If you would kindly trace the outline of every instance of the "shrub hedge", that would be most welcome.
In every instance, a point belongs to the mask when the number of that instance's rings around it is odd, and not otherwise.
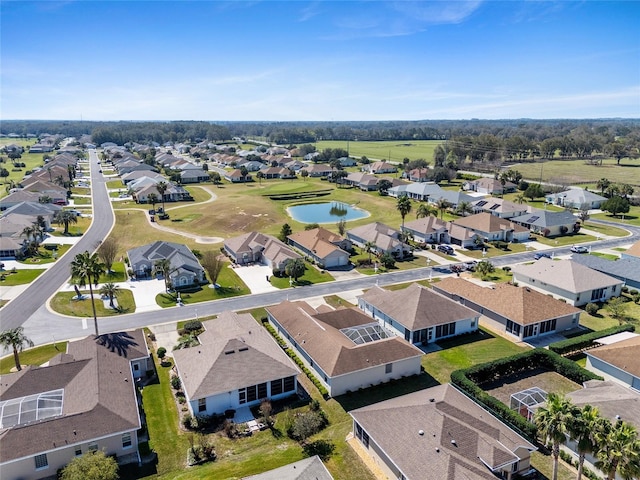
[[[592,379],[602,380],[602,378],[582,368],[574,362],[546,349],[537,348],[530,351],[452,372],[451,377],[451,382],[482,405],[483,405],[500,418],[508,425],[518,431],[530,440],[535,442],[537,430],[534,424],[529,422],[517,412],[511,409],[506,405],[480,388],[479,384],[493,381],[503,377],[526,372],[539,368],[543,368],[554,371],[579,384]]]
[[[591,346],[595,340],[611,335],[626,331],[634,332],[635,328],[633,325],[625,324],[598,331],[596,331],[568,339],[553,343],[549,345],[549,350],[561,355],[578,351]]]

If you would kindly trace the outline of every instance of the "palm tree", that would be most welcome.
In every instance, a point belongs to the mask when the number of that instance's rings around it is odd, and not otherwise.
[[[19,353],[23,351],[24,346],[34,347],[34,343],[29,338],[24,335],[24,330],[22,326],[0,332],[0,345],[6,348],[12,347],[14,359],[16,368],[19,372],[22,369],[20,364]]]
[[[521,204],[525,202],[525,196],[523,194],[519,194],[515,197],[515,201],[519,204]]]
[[[558,476],[558,461],[560,448],[560,444],[566,440],[566,436],[568,432],[568,426],[571,420],[571,416],[574,409],[571,403],[562,395],[550,393],[547,398],[545,406],[539,408],[534,417],[534,421],[539,430],[539,434],[548,442],[552,443],[553,468],[552,480],[557,480]]]
[[[468,213],[473,213],[473,208],[470,202],[465,201],[461,201],[457,206],[455,210],[456,214],[460,215],[464,217]]]
[[[577,450],[579,455],[578,464],[578,471],[577,480],[581,480],[583,470],[583,466],[586,454],[594,452],[596,447],[594,439],[594,433],[596,425],[600,418],[598,408],[586,404],[583,408],[575,411],[572,419],[569,424],[569,432],[572,439],[576,441],[577,445]]]
[[[407,195],[403,194],[397,198],[397,202],[396,207],[400,214],[402,218],[402,227],[404,227],[404,223],[406,215],[410,214],[412,207],[411,202]]]
[[[602,419],[598,424],[595,435],[596,445],[596,461],[595,466],[607,475],[607,480],[613,480],[618,472],[626,480],[636,479],[640,474],[640,442],[636,428],[632,425],[620,420],[613,424],[607,419]]]
[[[165,197],[164,195],[168,188],[168,184],[164,181],[161,181],[156,184],[156,189],[160,195],[163,207],[163,214],[165,211]]]
[[[436,209],[428,203],[421,203],[418,207],[416,211],[416,219],[430,216],[431,215],[437,216],[437,209]]]
[[[602,179],[598,180],[596,186],[600,189],[602,194],[604,194],[605,190],[611,185],[611,181],[606,178],[600,178]]]
[[[171,271],[171,263],[169,259],[165,258],[161,259],[155,261],[154,266],[154,271],[157,276],[158,273],[162,274],[164,280],[165,286],[165,291],[168,292],[169,288],[169,278]]]
[[[436,207],[439,212],[440,212],[440,216],[441,220],[443,219],[443,215],[444,213],[451,205],[447,200],[443,198],[439,198],[436,203]]]
[[[38,231],[35,225],[31,225],[23,228],[21,235],[26,238],[27,251],[29,255],[34,255],[37,253],[39,245],[38,238]]]
[[[63,234],[68,236],[69,232],[69,223],[77,224],[77,215],[68,210],[61,210],[56,213],[54,217],[54,222],[59,225],[64,225],[64,230]]]
[[[372,241],[366,241],[364,245],[364,250],[368,253],[369,257],[369,265],[371,262],[371,255],[374,250],[375,252],[376,244]]]
[[[304,274],[306,267],[303,259],[299,258],[291,259],[286,262],[285,267],[285,274],[293,278],[297,282],[299,277],[300,277]]]
[[[115,308],[114,302],[114,298],[118,296],[120,292],[119,286],[118,286],[110,282],[103,285],[100,290],[99,293],[104,296],[108,297],[110,301],[110,307]]]
[[[94,321],[95,335],[99,336],[96,310],[92,285],[97,287],[100,276],[105,272],[105,266],[99,259],[97,253],[91,254],[87,251],[76,255],[70,266],[72,279],[75,280],[80,287],[89,286]]]
[[[159,196],[154,193],[149,193],[147,197],[148,204],[149,203],[151,203],[153,209],[155,210],[155,204],[158,203],[159,198],[157,197]]]

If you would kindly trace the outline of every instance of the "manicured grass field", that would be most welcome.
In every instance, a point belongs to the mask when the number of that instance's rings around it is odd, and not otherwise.
[[[27,349],[20,353],[19,356],[21,365],[42,365],[58,354],[66,352],[67,344],[69,342],[64,341],[50,344]],[[12,368],[15,368],[15,364],[13,355],[12,353],[6,356],[5,356],[0,359],[0,374],[8,374]]]
[[[358,159],[365,156],[372,160],[385,160],[394,163],[402,163],[404,158],[408,158],[412,160],[420,159],[424,159],[433,164],[433,153],[436,146],[442,143],[440,140],[413,140],[409,141],[352,141],[348,143],[345,141],[322,141],[315,143],[317,151],[321,151],[328,148],[341,148],[348,151],[350,156]]]
[[[77,223],[69,223],[69,232],[68,236],[79,236],[83,234],[89,227],[93,218],[87,217],[77,217]],[[50,234],[53,236],[64,236],[64,225],[60,225],[54,224],[56,229]]]
[[[125,266],[124,262],[114,262],[111,269],[111,272],[102,274],[99,279],[99,283],[107,283],[109,282],[114,283],[123,282],[127,280],[127,275],[125,270]]]
[[[572,233],[564,235],[552,237],[544,237],[541,235],[536,235],[534,236],[537,242],[546,245],[553,246],[551,247],[560,246],[564,246],[576,244],[585,242],[589,242],[597,240],[597,238],[593,236],[579,232],[574,234]]]
[[[318,283],[322,283],[334,280],[330,273],[324,270],[320,271],[316,267],[305,262],[306,264],[306,268],[304,273],[297,281],[293,281],[292,285],[293,287],[310,285]],[[270,278],[270,282],[274,287],[282,289],[286,288],[290,288],[289,276],[277,277],[273,274]]]
[[[11,273],[11,271],[4,271],[0,273],[0,286],[13,286],[26,284],[30,283],[34,280],[41,274],[46,270],[44,269],[23,269],[21,270],[17,270],[16,273]]]
[[[640,226],[640,207],[635,206],[631,206],[629,213],[624,215],[624,217],[620,216],[614,216],[608,213],[601,213],[593,215],[592,218],[597,219],[606,220],[612,222],[620,223],[622,225],[627,224],[636,226]]]
[[[629,232],[624,229],[602,224],[588,221],[584,225],[584,229],[592,230],[602,235],[606,235],[610,236],[621,237],[628,236]]]
[[[639,164],[637,160],[624,159],[619,167],[614,159],[604,159],[602,166],[590,165],[583,160],[553,160],[542,163],[528,163],[518,164],[510,167],[521,172],[525,179],[538,180],[542,174],[542,181],[565,185],[570,185],[582,182],[595,182],[604,177],[615,183],[624,183],[636,185],[640,185],[640,172],[638,168]]]
[[[48,250],[41,245],[38,250],[38,255],[19,261],[19,263],[23,263],[32,265],[35,264],[42,264],[51,263],[55,261],[52,250]],[[60,244],[56,245],[57,258],[59,258],[68,251],[71,247],[71,245]]]
[[[51,309],[63,315],[78,317],[93,317],[92,308],[88,290],[81,290],[81,294],[85,295],[85,299],[81,300],[73,299],[76,295],[75,292],[58,292],[53,298],[50,303]],[[135,303],[133,294],[130,290],[124,289],[120,289],[117,298],[116,296],[117,304],[121,307],[121,311],[114,310],[110,308],[105,308],[103,302],[98,292],[94,292],[96,311],[98,317],[105,317],[116,316],[125,313],[131,313],[135,312]]]

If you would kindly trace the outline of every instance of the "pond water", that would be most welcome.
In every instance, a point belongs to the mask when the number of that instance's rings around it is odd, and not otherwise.
[[[368,217],[370,214],[366,211],[342,202],[325,202],[292,206],[287,208],[288,214],[295,220],[302,223],[331,223],[336,222],[342,219],[346,221],[359,219]]]

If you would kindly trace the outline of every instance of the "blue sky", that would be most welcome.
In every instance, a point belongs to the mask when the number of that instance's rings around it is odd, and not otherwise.
[[[640,1],[485,1],[317,1],[180,2],[176,1],[57,1],[29,2],[1,0],[1,119],[139,120],[375,120],[640,117]]]

